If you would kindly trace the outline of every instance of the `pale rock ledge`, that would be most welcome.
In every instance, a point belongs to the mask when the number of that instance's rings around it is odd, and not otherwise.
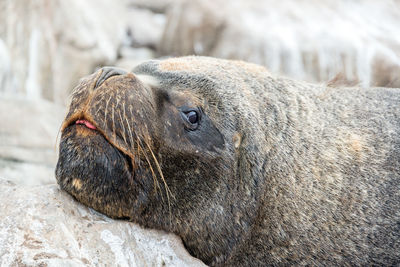
[[[55,184],[30,187],[22,186],[17,186],[11,182],[0,179],[0,266],[7,266],[205,266],[201,261],[190,256],[177,236],[160,231],[144,229],[134,223],[111,219],[79,203],[63,191]]]

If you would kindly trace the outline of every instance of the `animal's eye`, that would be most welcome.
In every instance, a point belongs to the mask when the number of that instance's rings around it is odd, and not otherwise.
[[[185,128],[188,130],[192,131],[197,129],[199,125],[201,118],[201,116],[200,109],[192,109],[182,108],[181,111],[181,115],[185,123]]]
[[[194,124],[198,123],[199,119],[199,116],[197,112],[193,110],[189,111],[185,113],[187,120],[192,124]]]

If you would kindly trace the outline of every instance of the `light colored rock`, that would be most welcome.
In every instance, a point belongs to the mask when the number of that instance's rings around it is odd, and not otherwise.
[[[229,13],[239,13],[222,1],[200,1],[195,0],[193,1],[184,1],[178,2],[169,9],[166,26],[164,31],[162,40],[158,48],[160,55],[171,55],[175,56],[196,54],[197,55],[212,55],[215,47],[219,44],[222,32],[227,25],[229,18]],[[232,49],[233,44],[227,49]]]
[[[35,99],[44,98],[59,103],[66,104],[69,93],[80,78],[91,73],[100,66],[109,65],[114,65],[116,61],[122,57],[120,49],[129,46],[155,48],[160,41],[165,25],[165,15],[135,6],[128,0],[113,1],[107,0],[73,0],[69,1],[57,0],[52,1],[42,0],[33,1],[27,0],[15,0],[11,1],[0,1],[0,92],[9,92],[22,94]]]
[[[141,60],[148,60],[154,58],[154,51],[148,48],[145,47],[139,48],[125,47],[120,50],[120,51],[122,58],[134,59]]]
[[[148,9],[156,13],[165,13],[169,7],[175,4],[181,0],[128,0],[129,4],[129,6],[132,6],[137,8]]]
[[[180,239],[174,235],[160,231],[144,229],[130,222],[113,220],[88,208],[73,200],[69,195],[60,191],[56,185],[29,187],[18,187],[9,182],[0,179],[0,266],[120,266],[205,266],[202,262],[190,256],[184,248]]]
[[[122,56],[115,64],[115,66],[124,69],[128,71],[130,71],[136,66],[144,62],[149,60],[154,59],[155,55],[154,56],[154,51],[148,48],[144,47],[140,48],[125,47],[120,50],[121,57]]]
[[[129,41],[128,45],[135,47],[149,47],[154,49],[159,43],[162,37],[163,32],[165,27],[166,19],[165,14],[157,14],[147,9],[131,9],[126,10],[128,19],[127,20],[127,30]]]
[[[184,55],[195,54],[234,59],[240,59],[264,65],[274,72],[280,72],[291,77],[313,81],[327,81],[342,72],[349,81],[359,81],[361,85],[400,86],[400,80],[395,77],[400,71],[400,3],[394,0],[382,1],[367,0],[363,1],[334,0],[314,1],[244,0],[231,1],[228,6],[224,0],[185,0],[171,8],[163,38],[159,48],[161,55]]]
[[[34,100],[29,100],[24,97],[0,95],[0,177],[6,178],[18,183],[29,185],[48,183],[54,183],[54,171],[57,159],[57,152],[56,148],[57,136],[60,127],[66,113],[66,109],[62,106],[38,99]]]
[[[17,184],[27,186],[34,186],[38,185],[51,184],[55,182],[54,173],[56,168],[52,165],[39,164],[30,162],[23,162],[15,161],[8,159],[0,159],[0,178],[5,178]]]
[[[8,81],[6,85],[1,87],[0,91],[16,92],[24,94],[31,98],[45,98],[60,103],[65,103],[70,90],[74,87],[79,78],[91,72],[98,65],[110,64],[116,60],[118,48],[125,37],[126,16],[124,12],[124,5],[116,5],[113,1],[103,0],[91,0],[83,1],[75,0],[67,1],[57,0],[53,1],[41,0],[34,1],[26,0],[15,0],[11,1],[0,1],[0,55],[0,65],[6,66],[4,70],[0,68],[0,80]]]
[[[2,39],[0,39],[0,91],[3,90],[3,92],[7,92],[8,93],[13,91],[10,91],[16,87],[13,83],[11,72],[11,62],[8,49],[6,45]]]

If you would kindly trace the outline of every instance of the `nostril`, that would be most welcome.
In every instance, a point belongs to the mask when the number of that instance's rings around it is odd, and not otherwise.
[[[95,89],[101,85],[104,81],[113,76],[122,75],[127,73],[127,72],[121,69],[116,68],[112,67],[104,67],[100,70],[102,70],[102,72],[100,76],[96,82],[94,89]]]

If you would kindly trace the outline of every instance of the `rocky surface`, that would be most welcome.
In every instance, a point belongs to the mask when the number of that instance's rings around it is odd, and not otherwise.
[[[172,6],[173,6],[181,0],[128,0],[129,6],[137,8],[146,9],[147,9],[155,13],[157,13],[161,14],[167,12],[168,9]]]
[[[367,0],[363,1],[334,0],[314,1],[245,0],[231,1],[228,6],[224,0],[185,0],[175,5],[170,9],[162,41],[159,46],[160,55],[186,55],[195,54],[249,61],[264,65],[273,72],[277,72],[299,79],[317,82],[327,82],[341,72],[348,81],[359,81],[362,86],[379,86],[400,87],[400,19],[400,2],[394,0],[382,1]]]
[[[2,95],[0,101],[0,178],[6,178],[19,184],[32,185],[54,183],[54,171],[57,159],[56,141],[58,132],[67,110],[63,107],[42,99],[30,100],[25,97],[8,96]]]
[[[160,231],[144,229],[132,223],[110,219],[76,202],[68,195],[60,191],[56,185],[29,187],[16,186],[4,180],[0,180],[0,266],[158,266],[205,266],[202,262],[190,256],[183,247],[181,240],[176,236]]]

